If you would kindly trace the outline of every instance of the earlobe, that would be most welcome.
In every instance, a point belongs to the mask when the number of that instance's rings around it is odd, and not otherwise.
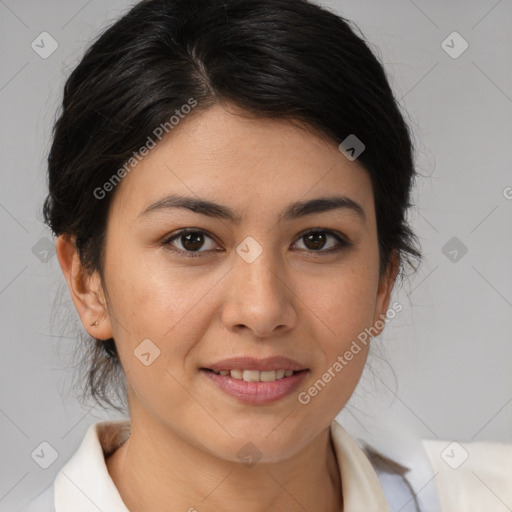
[[[71,297],[86,331],[93,337],[99,339],[108,339],[113,337],[108,309],[99,274],[96,270],[91,275],[82,265],[75,242],[75,238],[67,235],[59,235],[56,244],[57,257],[70,291]]]

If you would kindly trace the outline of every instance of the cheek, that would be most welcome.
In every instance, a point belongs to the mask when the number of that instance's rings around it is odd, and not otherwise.
[[[125,355],[123,363],[126,367],[135,364],[133,353],[143,340],[150,339],[160,350],[160,361],[167,360],[168,366],[173,367],[184,363],[183,359],[194,343],[199,339],[209,320],[208,311],[205,307],[209,290],[214,287],[216,280],[214,276],[203,273],[195,273],[184,267],[166,264],[165,258],[160,255],[149,257],[135,251],[111,251],[109,263],[105,265],[109,295],[109,305],[112,321],[112,328],[121,357]]]
[[[308,286],[307,301],[309,315],[315,326],[313,337],[322,356],[314,373],[308,383],[302,388],[303,394],[299,402],[305,405],[310,404],[333,416],[342,409],[352,394],[364,369],[369,349],[370,337],[367,330],[372,324],[375,305],[377,276],[372,266],[365,265],[361,262],[328,274],[318,281],[316,286]]]
[[[138,398],[130,403],[134,406],[139,403],[156,417],[166,411],[172,402],[174,410],[190,411],[190,396],[184,388],[186,377],[184,368],[193,347],[203,335],[209,321],[206,296],[209,289],[215,284],[210,277],[187,278],[187,272],[151,261],[132,259],[126,253],[115,259],[116,263],[110,266],[109,289],[113,332],[122,365],[127,378],[129,392]]]
[[[344,345],[366,328],[370,326],[373,319],[376,302],[376,294],[378,282],[378,276],[372,265],[366,265],[362,259],[354,264],[347,264],[324,274],[316,284],[309,282],[303,284],[306,291],[305,301],[312,313],[316,313],[327,336],[318,338],[319,342],[325,341],[323,345],[326,351],[330,352],[343,349]]]

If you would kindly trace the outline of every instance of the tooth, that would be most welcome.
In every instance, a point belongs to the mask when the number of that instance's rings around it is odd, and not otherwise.
[[[276,380],[276,371],[274,370],[270,370],[268,371],[261,371],[260,374],[260,380],[264,382],[268,382]]]
[[[216,374],[226,376],[231,376],[232,378],[249,382],[271,382],[286,377],[290,377],[295,373],[291,370],[284,370],[284,369],[260,371],[256,370],[248,370],[234,369],[232,370],[221,370]]]
[[[258,382],[260,379],[260,372],[257,370],[243,370],[243,380],[247,382]]]

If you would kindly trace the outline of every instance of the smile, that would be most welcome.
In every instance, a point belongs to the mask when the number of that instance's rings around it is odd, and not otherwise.
[[[234,379],[241,380],[248,382],[270,382],[292,376],[295,372],[291,370],[280,369],[276,370],[264,370],[264,371],[245,369],[244,370],[238,369],[231,370],[224,370],[216,371],[212,370],[216,375],[229,376]]]
[[[266,370],[262,371],[254,370],[243,370],[239,369],[214,371],[210,369],[201,368],[200,373],[206,377],[213,386],[232,398],[239,402],[250,405],[266,405],[271,404],[290,396],[293,392],[297,390],[303,380],[308,374],[310,370],[306,369],[297,371],[280,369],[276,370]]]

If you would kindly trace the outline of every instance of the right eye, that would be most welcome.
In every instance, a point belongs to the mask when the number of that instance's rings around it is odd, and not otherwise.
[[[185,257],[201,257],[201,254],[193,254],[196,253],[201,253],[208,252],[208,250],[204,251],[199,250],[204,244],[205,237],[213,241],[213,239],[208,235],[206,231],[199,229],[192,229],[188,228],[188,229],[181,230],[165,240],[163,243],[169,250]],[[178,241],[182,248],[176,248],[175,241]]]

